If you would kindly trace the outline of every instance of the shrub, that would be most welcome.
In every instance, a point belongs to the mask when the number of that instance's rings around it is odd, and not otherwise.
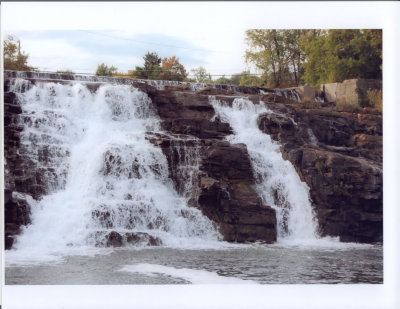
[[[367,97],[369,101],[370,106],[382,112],[383,107],[382,100],[382,90],[376,89],[371,89],[367,90]]]

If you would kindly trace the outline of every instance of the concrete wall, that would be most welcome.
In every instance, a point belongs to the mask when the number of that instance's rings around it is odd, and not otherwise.
[[[331,83],[329,84],[325,84],[321,85],[321,92],[322,90],[325,94],[325,100],[331,102],[336,102],[337,100],[336,91],[338,84],[339,83]]]
[[[372,89],[382,89],[382,80],[352,79],[343,81],[342,83],[333,83],[325,84],[321,85],[321,90],[325,92],[325,100],[341,104],[352,105],[359,105],[360,99],[361,99],[359,93],[357,89],[365,90]]]
[[[306,85],[302,86],[301,86],[294,88],[293,88],[299,95],[302,102],[307,101],[311,102],[315,101],[316,91],[317,90],[313,87]]]

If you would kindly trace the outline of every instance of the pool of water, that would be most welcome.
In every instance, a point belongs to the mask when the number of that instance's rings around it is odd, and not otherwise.
[[[40,285],[44,284],[65,285],[78,284],[82,285],[165,284],[321,284],[334,284],[343,283],[348,284],[365,283],[376,284],[383,283],[383,251],[381,245],[339,244],[332,246],[260,245],[234,245],[221,248],[201,249],[166,248],[160,247],[136,249],[130,248],[102,249],[90,255],[73,255],[59,256],[57,260],[30,263],[28,258],[23,261],[15,259],[16,252],[10,251],[6,253],[5,285]]]

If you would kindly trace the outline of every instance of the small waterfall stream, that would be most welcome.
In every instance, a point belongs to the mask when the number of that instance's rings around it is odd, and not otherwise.
[[[265,204],[271,206],[276,210],[278,227],[277,233],[278,241],[298,242],[307,241],[312,241],[317,239],[317,225],[313,215],[309,194],[309,189],[307,185],[301,181],[292,164],[288,161],[283,159],[280,150],[280,145],[272,140],[268,135],[261,132],[258,127],[257,120],[260,114],[273,112],[267,108],[263,102],[256,104],[245,98],[236,98],[230,106],[228,103],[216,100],[214,97],[210,97],[210,101],[221,120],[230,124],[233,129],[234,134],[227,137],[227,140],[232,143],[242,143],[246,144],[250,157],[255,176],[257,189]]]
[[[60,250],[78,246],[108,246],[112,242],[122,245],[137,245],[160,244],[170,246],[199,242],[219,240],[219,234],[212,222],[201,214],[200,210],[187,206],[188,197],[177,192],[168,176],[168,162],[161,149],[150,143],[146,138],[147,133],[162,133],[158,117],[151,108],[151,101],[146,94],[128,85],[103,85],[93,94],[86,86],[79,83],[64,85],[49,82],[32,84],[25,80],[16,79],[11,87],[18,97],[23,112],[21,118],[24,128],[21,139],[21,153],[28,156],[34,167],[41,169],[46,191],[42,199],[32,203],[32,222],[18,238],[15,246],[17,250],[33,249],[37,251]]]

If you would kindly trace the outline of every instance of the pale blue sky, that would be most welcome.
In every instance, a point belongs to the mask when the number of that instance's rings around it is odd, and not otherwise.
[[[161,58],[175,56],[179,58],[181,64],[188,68],[206,66],[205,58],[214,53],[226,53],[222,51],[216,51],[205,49],[181,38],[163,34],[135,34],[127,35],[115,30],[40,30],[34,31],[17,30],[13,31],[6,31],[5,35],[12,34],[17,36],[21,41],[22,50],[29,53],[29,60],[32,66],[38,67],[42,70],[47,70],[51,71],[63,69],[70,69],[76,72],[87,73],[94,72],[98,64],[103,62],[110,66],[115,65],[119,71],[125,72],[143,64],[143,56],[148,52],[156,52]]]
[[[263,28],[276,29],[301,28],[381,28],[392,19],[386,17],[393,9],[379,10],[378,4],[363,5],[359,3],[307,2],[172,2],[165,1],[156,2],[2,2],[2,34],[13,33],[21,39],[22,49],[30,55],[30,64],[44,70],[70,69],[76,72],[93,73],[99,63],[116,66],[120,71],[125,72],[143,64],[143,57],[147,51],[157,52],[160,57],[177,56],[187,70],[202,66],[213,75],[222,74],[231,75],[250,68],[246,65],[244,58],[246,48],[245,33],[246,29]],[[250,67],[252,73],[257,73],[254,68]]]

